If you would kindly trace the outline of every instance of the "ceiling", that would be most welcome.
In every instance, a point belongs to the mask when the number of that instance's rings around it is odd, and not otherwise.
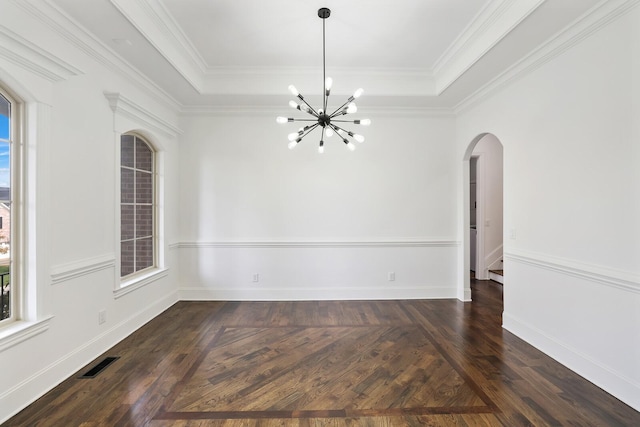
[[[453,108],[597,4],[599,0],[396,0],[274,0],[267,2],[252,0],[50,0],[82,27],[158,85],[185,108],[212,107],[272,106],[286,104],[289,84],[295,84],[303,94],[319,95],[322,88],[322,21],[316,13],[321,6],[331,8],[331,15],[326,21],[326,73],[334,78],[334,93],[348,95],[361,86],[366,91],[361,103],[377,107],[434,108]]]

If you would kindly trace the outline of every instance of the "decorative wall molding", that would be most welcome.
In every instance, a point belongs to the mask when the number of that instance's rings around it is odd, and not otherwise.
[[[134,101],[116,92],[104,92],[104,93],[114,114],[119,114],[163,133],[174,138],[183,133],[181,129],[168,123],[164,120],[138,104]]]
[[[581,263],[566,259],[554,257],[542,254],[520,251],[511,251],[504,253],[504,258],[508,260],[541,268],[551,271],[578,278],[591,281],[596,283],[635,293],[640,293],[640,276],[639,274],[610,269],[593,265]]]
[[[457,297],[457,290],[455,286],[449,287],[437,287],[433,286],[415,287],[374,288],[366,287],[342,287],[320,288],[287,287],[279,288],[205,288],[201,286],[187,286],[179,288],[180,301],[298,301],[321,300],[377,300],[400,299],[451,299]]]
[[[50,274],[51,280],[51,284],[55,285],[74,279],[95,273],[102,270],[115,268],[115,257],[113,254],[101,255],[103,256],[94,257],[59,265],[52,268]]]
[[[146,286],[168,276],[169,270],[168,268],[159,268],[149,273],[138,276],[135,277],[122,283],[120,288],[114,290],[114,298],[117,299],[136,290]]]
[[[48,80],[54,82],[65,80],[72,76],[83,74],[81,70],[30,42],[6,28],[0,26],[0,56],[11,62]]]
[[[53,316],[48,316],[34,322],[22,321],[18,321],[2,330],[0,337],[0,353],[20,343],[48,330]]]
[[[425,240],[397,239],[398,240],[344,241],[211,241],[179,242],[179,248],[191,249],[218,248],[366,248],[376,247],[385,248],[414,247],[459,247],[460,241],[439,239]]]
[[[79,24],[56,5],[50,1],[35,2],[20,0],[13,0],[13,4],[19,7],[28,14],[44,24],[66,41],[94,60],[127,79],[132,81],[148,95],[175,111],[179,110],[180,104],[163,89],[142,73],[125,61],[111,49],[99,40],[90,32]]]
[[[218,116],[223,117],[236,116],[240,117],[253,116],[268,116],[272,118],[286,111],[282,105],[266,105],[262,106],[236,105],[203,105],[201,106],[185,106],[181,108],[180,113],[183,116]],[[378,114],[386,117],[415,118],[456,118],[455,114],[451,108],[437,108],[416,106],[414,107],[387,107],[367,105],[367,110],[370,116],[374,116]]]
[[[182,76],[196,91],[203,94],[203,77],[206,64],[200,55],[180,29],[164,6],[159,2],[150,2],[142,0],[109,0],[127,19]]]
[[[640,0],[603,0],[598,4],[542,45],[498,75],[493,79],[460,102],[453,109],[454,113],[459,114],[469,109],[498,92],[507,85],[528,74],[550,61],[621,16],[640,3]]]
[[[434,73],[437,77],[437,93],[440,94],[444,91],[503,39],[519,24],[538,8],[546,0],[492,0],[484,7],[476,17],[435,63],[434,68]]]

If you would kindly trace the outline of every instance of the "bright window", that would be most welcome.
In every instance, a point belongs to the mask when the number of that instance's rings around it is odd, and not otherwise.
[[[120,267],[122,279],[128,276],[156,266],[157,251],[155,247],[156,238],[155,153],[150,144],[138,136],[128,134],[121,137],[121,165],[120,172],[121,194],[121,229]]]
[[[16,125],[17,121],[15,103],[8,95],[0,89],[0,218],[2,226],[0,230],[0,321],[7,321],[16,317],[19,288],[12,280],[12,269],[13,263],[11,247],[12,243],[12,229],[14,215],[13,208],[12,174],[13,151],[13,143],[16,133]]]

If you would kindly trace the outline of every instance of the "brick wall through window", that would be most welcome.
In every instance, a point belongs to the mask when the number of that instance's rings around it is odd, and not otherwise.
[[[155,191],[154,186],[155,179],[154,170],[154,152],[148,143],[136,135],[123,135],[121,141],[121,276],[124,277],[155,265],[154,234]]]

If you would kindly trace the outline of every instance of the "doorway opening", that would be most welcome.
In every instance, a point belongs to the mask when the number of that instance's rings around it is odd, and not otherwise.
[[[470,288],[470,278],[473,277],[478,280],[493,280],[504,284],[503,249],[504,232],[503,227],[503,145],[495,135],[488,133],[483,133],[474,138],[468,146],[463,159],[465,196],[464,205],[464,223],[465,243],[464,247],[465,295]]]

